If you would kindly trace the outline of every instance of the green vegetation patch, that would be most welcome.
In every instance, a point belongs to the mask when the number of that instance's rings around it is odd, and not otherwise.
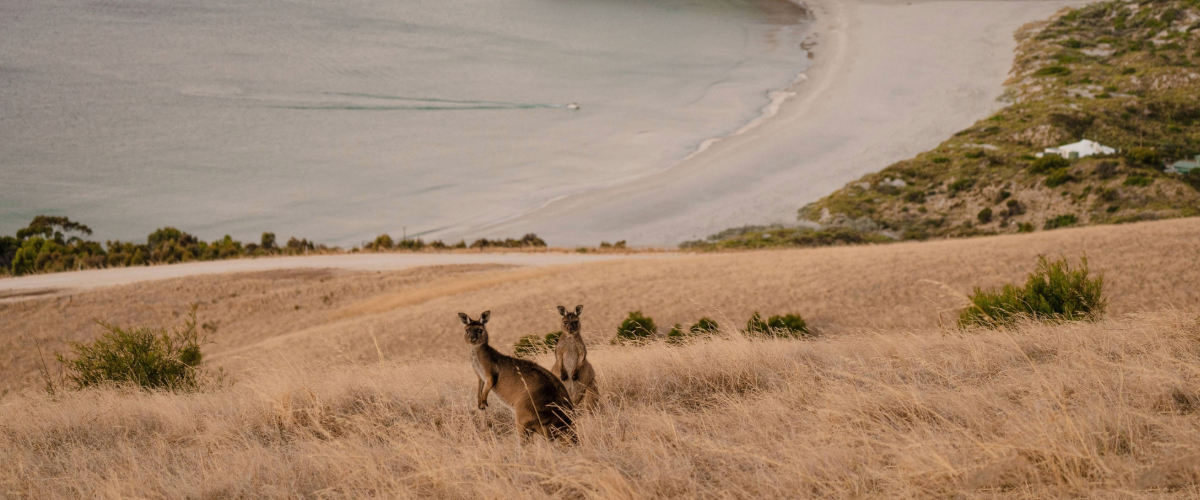
[[[863,177],[797,212],[800,219],[829,227],[853,220],[852,228],[876,228],[868,232],[905,240],[1035,231],[1075,224],[1115,223],[1127,219],[1112,215],[1152,213],[1159,219],[1200,213],[1200,177],[1165,172],[1167,165],[1200,154],[1200,78],[1193,77],[1200,67],[1200,35],[1187,20],[1200,18],[1200,1],[1169,0],[1139,4],[1131,1],[1102,2],[1079,8],[1019,32],[1012,74],[1006,90],[1007,107],[961,131],[933,149]],[[1068,159],[1043,150],[1086,139],[1116,149],[1116,153]],[[1044,219],[1047,212],[1058,214],[1048,225]],[[729,244],[756,247],[759,242]],[[1011,199],[1019,207],[1005,207]]]
[[[530,358],[543,353],[553,351],[559,339],[563,333],[562,331],[557,331],[540,336],[536,334],[531,334],[520,337],[515,343],[513,349],[514,357],[521,358]]]
[[[767,336],[783,338],[812,338],[813,334],[809,329],[805,320],[798,314],[773,315],[766,320],[756,311],[747,322],[746,331],[747,335],[758,336]]]
[[[971,304],[960,312],[958,322],[959,327],[984,327],[993,328],[1012,325],[1022,318],[1040,321],[1068,321],[1091,320],[1101,317],[1106,307],[1106,300],[1103,294],[1103,277],[1090,274],[1086,257],[1081,258],[1079,267],[1072,269],[1066,259],[1051,261],[1041,257],[1035,271],[1028,275],[1024,286],[1006,285],[999,289],[985,290],[977,288],[969,298]]]
[[[626,319],[621,323],[613,340],[613,344],[620,344],[628,342],[639,342],[653,339],[657,333],[657,327],[652,318],[646,316],[640,311],[634,311],[629,313]]]
[[[201,388],[204,373],[200,367],[203,357],[201,347],[208,342],[196,327],[196,310],[194,306],[183,325],[169,329],[163,328],[135,327],[127,328],[96,321],[106,331],[100,338],[90,343],[70,342],[71,356],[56,355],[65,370],[65,379],[79,389],[105,384],[135,385],[148,390],[193,391]],[[47,385],[52,391],[53,385]]]
[[[706,251],[734,249],[757,249],[777,247],[815,247],[892,242],[896,239],[877,232],[868,232],[849,227],[833,226],[819,229],[770,227],[762,226],[747,226],[742,228],[731,229],[711,236],[707,239],[685,242],[679,245],[681,249]]]

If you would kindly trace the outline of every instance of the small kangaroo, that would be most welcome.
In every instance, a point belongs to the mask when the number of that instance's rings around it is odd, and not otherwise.
[[[465,339],[471,346],[471,358],[473,367],[479,378],[477,397],[478,408],[485,411],[488,406],[488,394],[494,390],[501,400],[513,409],[517,426],[523,439],[536,432],[551,440],[564,435],[571,441],[575,441],[571,417],[573,406],[565,386],[550,372],[533,362],[507,356],[497,351],[488,344],[488,333],[485,326],[490,317],[490,311],[484,311],[478,320],[473,320],[465,313],[458,314],[465,327]]]
[[[559,338],[555,347],[555,363],[551,371],[563,381],[575,406],[584,409],[589,409],[597,404],[598,392],[595,382],[595,373],[590,362],[586,359],[587,351],[586,346],[581,336],[580,319],[582,305],[578,305],[573,312],[560,305],[558,309],[562,318],[563,333]]]

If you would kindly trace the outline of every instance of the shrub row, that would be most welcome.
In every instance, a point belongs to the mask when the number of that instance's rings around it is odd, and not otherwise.
[[[161,228],[148,235],[146,244],[107,240],[104,245],[83,238],[93,233],[89,227],[65,217],[36,216],[27,227],[17,231],[15,237],[0,237],[0,269],[14,275],[71,270],[227,259],[248,256],[300,254],[315,250],[324,251],[329,249],[304,239],[290,238],[285,246],[277,246],[275,233],[263,233],[259,243],[243,243],[228,236],[210,243],[173,227]]]

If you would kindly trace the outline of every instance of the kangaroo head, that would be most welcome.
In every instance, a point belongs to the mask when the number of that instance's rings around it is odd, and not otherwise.
[[[482,313],[479,320],[472,320],[466,313],[457,313],[465,326],[465,340],[472,345],[480,345],[487,344],[488,340],[488,334],[485,326],[489,319],[490,315],[490,310]]]
[[[564,306],[558,306],[558,310],[562,316],[562,320],[563,332],[571,334],[578,334],[580,330],[580,321],[579,316],[581,313],[582,305],[577,305],[574,311],[568,311]]]

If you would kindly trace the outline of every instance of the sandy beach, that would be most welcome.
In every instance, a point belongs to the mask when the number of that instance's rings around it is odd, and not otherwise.
[[[535,231],[549,241],[583,243],[624,239],[639,245],[672,245],[740,225],[795,222],[796,210],[852,180],[934,146],[1004,104],[997,100],[1011,65],[1015,30],[1024,24],[1045,19],[1063,7],[1083,5],[1081,0],[899,2],[895,1],[823,0],[808,3],[814,13],[814,65],[786,91],[796,94],[782,104],[777,115],[751,130],[721,139],[703,151],[663,171],[550,203],[542,208],[499,225],[471,231],[496,236]]]

